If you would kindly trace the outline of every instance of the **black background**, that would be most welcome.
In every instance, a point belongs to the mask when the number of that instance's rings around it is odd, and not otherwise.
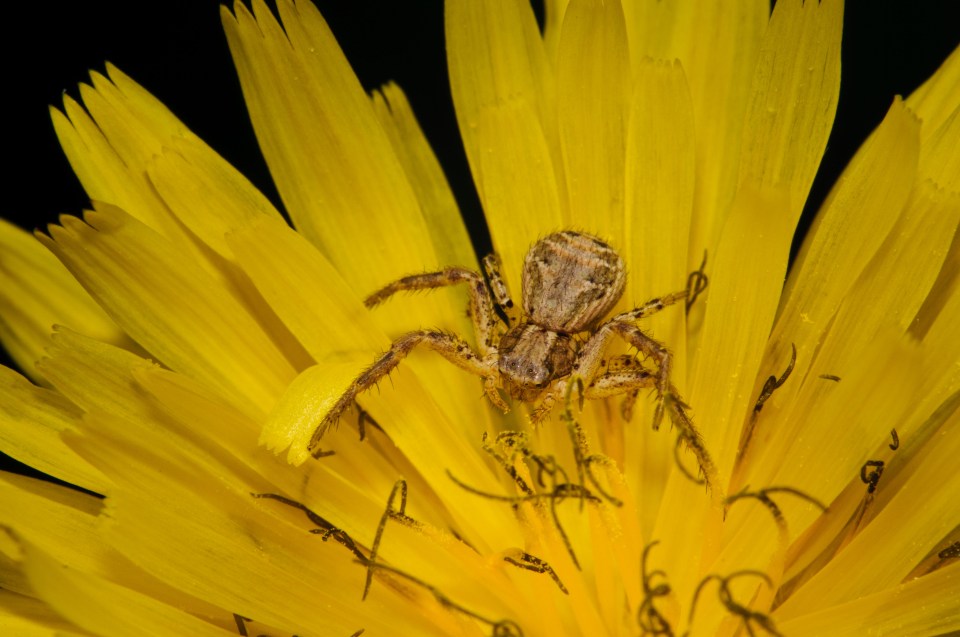
[[[3,193],[0,214],[31,230],[54,221],[60,213],[77,213],[88,203],[55,140],[47,105],[60,105],[64,90],[76,97],[78,83],[87,81],[89,70],[101,70],[108,59],[163,101],[184,123],[232,163],[279,206],[278,199],[258,150],[219,21],[219,0],[179,0],[167,2],[125,2],[18,2],[4,8],[5,35],[0,40],[5,65],[3,83]],[[316,0],[365,88],[372,89],[391,79],[399,82],[407,95],[449,178],[480,254],[490,247],[459,139],[446,74],[443,38],[442,0]],[[895,94],[907,95],[933,72],[960,41],[960,17],[956,0],[854,0],[846,6],[842,58],[842,88],[834,129],[804,218],[813,212],[859,144],[881,120]]]

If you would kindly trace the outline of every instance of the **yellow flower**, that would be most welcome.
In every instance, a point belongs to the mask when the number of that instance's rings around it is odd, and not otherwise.
[[[504,416],[484,398],[479,380],[429,352],[413,354],[310,452],[314,428],[361,370],[403,332],[430,325],[473,338],[462,288],[399,297],[369,312],[363,297],[402,275],[452,265],[479,267],[443,175],[398,86],[365,95],[316,8],[304,1],[280,0],[279,24],[260,1],[223,10],[223,21],[256,133],[295,232],[264,197],[142,88],[111,65],[52,115],[57,134],[93,205],[82,220],[66,216],[37,241],[8,224],[0,225],[0,337],[31,380],[0,367],[1,450],[88,493],[7,473],[0,476],[0,631],[5,634],[282,635],[931,635],[960,630],[960,471],[959,239],[960,197],[960,49],[908,100],[897,99],[836,184],[788,277],[789,245],[830,132],[839,89],[840,2],[782,0],[768,17],[766,0],[705,6],[550,0],[543,36],[524,2],[447,0],[445,17],[451,85],[465,148],[509,287],[520,296],[520,265],[530,244],[554,230],[572,228],[608,239],[625,260],[629,279],[620,310],[682,288],[705,257],[709,286],[689,308],[669,306],[641,326],[674,351],[672,378],[704,442],[709,490],[697,476],[697,458],[676,441],[683,428],[652,431],[653,403],[642,397],[628,423],[613,400],[560,401],[549,420],[533,429],[523,404]]]

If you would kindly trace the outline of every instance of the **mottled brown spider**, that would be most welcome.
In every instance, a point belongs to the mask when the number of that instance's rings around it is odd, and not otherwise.
[[[702,467],[709,460],[670,380],[672,357],[666,347],[641,331],[635,322],[687,298],[686,290],[662,296],[601,322],[622,296],[626,278],[623,260],[611,246],[592,235],[566,230],[549,235],[534,244],[525,257],[522,275],[522,311],[519,316],[499,271],[499,259],[493,254],[482,261],[490,283],[489,289],[479,273],[460,266],[404,277],[371,294],[364,302],[370,309],[400,291],[417,291],[464,283],[469,286],[470,310],[476,333],[478,354],[458,335],[425,328],[402,335],[353,382],[323,419],[311,439],[311,450],[354,402],[357,396],[388,374],[414,347],[423,346],[435,351],[455,365],[484,379],[485,392],[492,403],[505,412],[510,411],[499,390],[503,390],[512,398],[535,404],[531,417],[534,422],[544,419],[572,381],[582,383],[581,398],[594,399],[626,394],[625,415],[640,388],[653,388],[657,394],[653,425],[657,429],[667,406],[686,441],[697,450]],[[655,362],[655,371],[638,364],[606,364],[604,352],[615,335]],[[507,319],[503,321],[494,311],[494,301]]]

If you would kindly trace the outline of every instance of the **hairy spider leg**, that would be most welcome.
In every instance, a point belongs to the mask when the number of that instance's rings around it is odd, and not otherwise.
[[[395,293],[402,291],[415,291],[433,289],[464,283],[468,283],[470,316],[474,326],[479,352],[485,358],[496,352],[496,342],[497,338],[496,327],[499,321],[493,309],[490,295],[481,275],[470,269],[459,267],[448,267],[438,271],[406,276],[385,286],[368,296],[364,302],[367,308],[372,308],[386,300]]]
[[[308,448],[312,450],[317,446],[326,432],[336,424],[341,416],[354,402],[357,396],[371,387],[388,374],[417,346],[423,346],[438,353],[450,362],[467,371],[485,379],[485,391],[490,400],[499,408],[505,412],[509,410],[496,389],[497,367],[494,359],[482,359],[474,353],[468,344],[458,336],[436,330],[418,330],[401,336],[363,372],[354,381],[325,416],[313,435]]]
[[[716,468],[699,432],[686,412],[687,406],[679,399],[677,388],[670,383],[667,394],[666,407],[669,411],[671,421],[679,432],[680,437],[694,453],[706,483],[711,489],[715,489],[719,483]],[[648,370],[639,367],[603,373],[584,388],[583,396],[587,399],[597,399],[626,394],[628,399],[635,398],[639,390],[658,387],[659,377]],[[625,400],[623,409],[627,409]]]
[[[489,288],[493,295],[494,301],[506,317],[509,327],[513,327],[519,323],[519,313],[513,301],[506,283],[501,274],[501,262],[498,254],[492,253],[483,258],[482,264],[488,280]]]

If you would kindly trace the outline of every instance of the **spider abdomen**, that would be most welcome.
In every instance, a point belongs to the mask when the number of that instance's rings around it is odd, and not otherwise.
[[[571,231],[550,234],[536,243],[525,256],[522,279],[522,295],[523,307],[531,322],[550,330],[570,334],[590,330],[610,311],[624,293],[625,269],[622,259],[612,247],[595,237]]]

